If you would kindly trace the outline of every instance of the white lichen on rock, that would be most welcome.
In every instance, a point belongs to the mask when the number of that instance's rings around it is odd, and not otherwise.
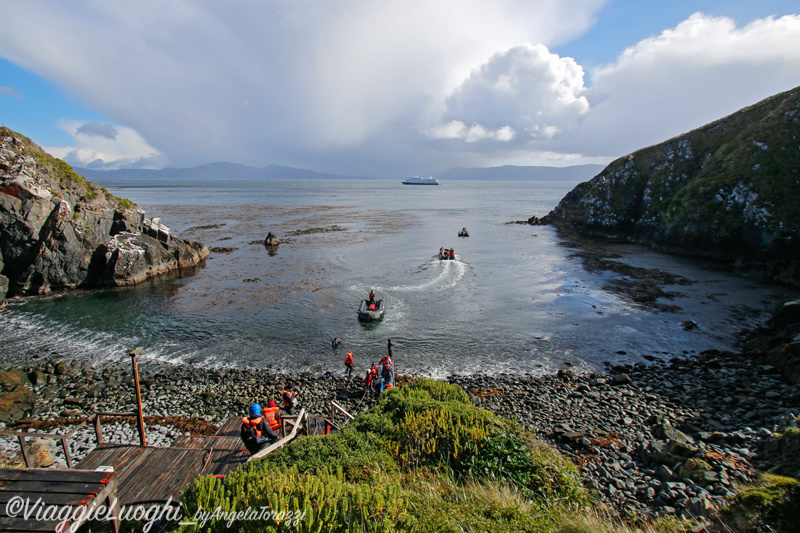
[[[132,238],[136,236],[137,234],[129,232],[122,232],[115,235],[106,241],[105,244],[107,250],[105,256],[107,261],[111,261],[117,251],[119,256],[130,254],[139,256],[144,255],[145,251],[143,247],[139,246],[133,242]]]

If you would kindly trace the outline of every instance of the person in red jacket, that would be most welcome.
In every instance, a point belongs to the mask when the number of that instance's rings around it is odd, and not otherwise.
[[[354,363],[352,350],[347,352],[344,363],[346,368],[345,373],[346,371],[346,376],[348,380],[352,380],[352,376],[354,368]]]

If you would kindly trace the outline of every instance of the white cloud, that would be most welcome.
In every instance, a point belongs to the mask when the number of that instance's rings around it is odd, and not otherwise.
[[[347,151],[365,150],[385,157],[384,167],[399,163],[420,166],[408,156],[437,157],[435,151],[415,152],[419,129],[432,125],[431,117],[439,114],[444,97],[493,54],[522,42],[566,42],[588,29],[605,0],[575,0],[568,3],[551,0],[439,0],[349,0],[322,2],[315,0],[278,0],[271,2],[218,2],[195,0],[117,2],[28,0],[4,5],[4,16],[15,23],[0,26],[0,55],[52,81],[114,123],[135,129],[177,166],[222,160],[253,164],[276,163],[321,166]],[[350,167],[367,158],[351,157]],[[487,127],[492,133],[509,124]],[[511,131],[502,129],[498,137],[507,137]]]
[[[576,163],[614,157],[694,128],[780,91],[800,85],[800,16],[758,20],[740,29],[729,19],[695,15],[674,28],[629,47],[614,63],[592,73],[586,88],[583,68],[572,59],[551,53],[549,47],[572,40],[590,28],[606,0],[497,0],[384,0],[225,2],[190,0],[120,2],[26,0],[4,4],[4,16],[15,23],[0,25],[0,56],[53,82],[114,125],[71,126],[75,146],[53,149],[76,164],[189,166],[220,160],[261,166],[276,163],[352,174],[389,175],[427,167],[557,161]]]
[[[60,124],[60,128],[66,133],[73,137],[73,146],[66,147],[50,146],[43,147],[48,153],[65,161],[72,166],[110,170],[122,168],[159,168],[165,164],[165,157],[150,145],[135,131],[126,127],[115,127],[110,124],[103,125],[93,122],[85,124],[73,121],[65,121]]]
[[[462,140],[468,143],[472,143],[481,140],[489,139],[501,142],[508,142],[514,139],[516,133],[514,129],[509,126],[505,126],[493,131],[488,130],[480,124],[474,123],[469,127],[461,121],[454,120],[446,124],[431,128],[426,132],[429,137],[433,139],[454,140]]]
[[[774,94],[800,85],[800,16],[795,15],[757,20],[739,29],[732,19],[721,17],[712,17],[697,13],[674,28],[664,31],[661,35],[641,41],[623,52],[616,62],[597,71],[593,77],[593,87],[588,95],[593,108],[586,118],[582,129],[559,145],[563,149],[579,150],[587,154],[621,155],[651,144],[657,143],[725,116]]]
[[[450,121],[444,125],[429,129],[429,137],[436,139],[461,139],[467,142],[489,139],[511,141],[517,136],[518,144],[526,144],[532,139],[551,139],[573,127],[579,118],[589,112],[589,103],[584,95],[583,70],[572,58],[562,58],[552,53],[543,45],[522,44],[495,55],[477,69],[447,98],[444,117]],[[436,136],[439,131],[451,132],[453,124],[471,122],[474,135]]]

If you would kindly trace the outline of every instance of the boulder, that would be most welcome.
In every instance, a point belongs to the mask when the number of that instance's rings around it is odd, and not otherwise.
[[[38,439],[31,444],[27,450],[28,464],[29,468],[44,468],[52,466],[54,464],[54,460],[48,449],[48,440],[42,439]]]
[[[776,330],[780,330],[788,328],[794,329],[800,327],[800,300],[793,301],[787,302],[767,321],[767,327]]]
[[[5,423],[16,421],[25,416],[26,411],[30,411],[33,407],[38,396],[23,385],[16,385],[10,390],[0,394],[0,421]]]
[[[714,475],[706,477],[705,473],[712,471],[712,467],[706,462],[700,459],[694,458],[688,458],[679,469],[679,476],[682,478],[691,480],[702,486],[706,486],[713,483]]]
[[[0,296],[44,294],[64,289],[130,285],[163,273],[186,270],[199,264],[210,253],[204,245],[176,238],[158,219],[145,219],[144,212],[126,200],[116,198],[101,187],[79,176],[63,161],[53,158],[25,137],[6,128],[0,128],[0,253],[2,257],[0,287]]]
[[[11,368],[7,370],[0,370],[0,385],[6,389],[10,390],[20,385],[26,386],[31,384],[27,374],[21,370],[15,368]]]
[[[279,245],[281,241],[272,232],[268,232],[268,234],[266,238],[265,237],[264,245],[268,247],[277,246]]]

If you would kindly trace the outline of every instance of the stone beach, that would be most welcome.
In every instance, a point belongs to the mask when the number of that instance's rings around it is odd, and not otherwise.
[[[504,417],[516,419],[577,463],[585,484],[610,511],[625,516],[677,515],[682,516],[709,516],[745,483],[752,481],[760,470],[797,476],[800,465],[797,439],[778,439],[786,427],[796,427],[800,408],[800,391],[784,380],[774,367],[740,353],[709,351],[693,356],[630,366],[617,364],[603,372],[575,374],[567,362],[557,375],[450,376],[449,381],[465,388],[474,403]],[[373,402],[358,383],[349,383],[340,372],[291,376],[241,369],[217,370],[164,365],[142,359],[139,368],[145,416],[173,417],[146,424],[149,445],[167,446],[179,435],[210,433],[227,418],[242,416],[251,402],[279,401],[283,386],[290,380],[301,392],[300,405],[316,414],[329,417],[331,399],[353,414],[367,409]],[[76,420],[94,411],[131,412],[135,409],[130,364],[93,368],[89,363],[68,365],[44,357],[22,369],[35,381],[30,386],[37,396],[32,409],[22,414],[38,421],[38,429],[21,424],[19,431],[57,432],[43,429],[67,419]],[[133,420],[103,424],[105,441],[139,443]],[[72,459],[77,462],[96,444],[93,427],[81,429],[70,441]],[[59,443],[45,442],[56,466],[65,466]],[[19,450],[15,439],[0,439],[0,448],[8,457]]]

